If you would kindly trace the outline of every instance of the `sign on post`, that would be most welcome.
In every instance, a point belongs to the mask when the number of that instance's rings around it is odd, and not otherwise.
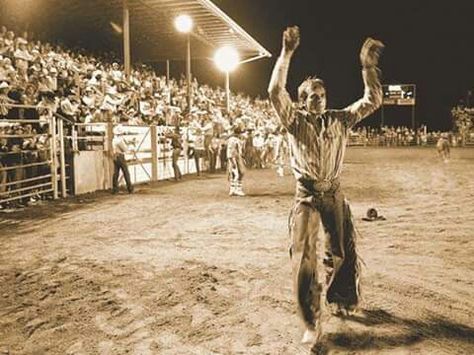
[[[411,106],[412,115],[411,113],[412,128],[415,129],[416,125],[415,120],[416,91],[416,84],[397,84],[395,85],[382,85],[383,93],[383,97],[381,113],[381,126],[384,126],[385,122],[384,115],[384,106]]]
[[[400,106],[415,105],[415,100],[416,86],[413,84],[405,84],[401,85],[383,85],[383,105],[396,105]]]

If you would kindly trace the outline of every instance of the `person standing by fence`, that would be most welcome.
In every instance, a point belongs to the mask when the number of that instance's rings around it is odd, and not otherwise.
[[[175,181],[181,180],[182,178],[182,174],[179,167],[178,162],[183,147],[182,146],[182,140],[180,132],[180,127],[176,125],[174,132],[166,136],[171,139],[172,157],[172,165],[174,173],[174,177]]]
[[[119,190],[119,186],[118,182],[120,171],[121,169],[124,176],[126,183],[127,189],[130,194],[133,193],[134,189],[131,181],[127,163],[124,155],[130,151],[126,142],[123,137],[123,128],[119,125],[114,128],[114,138],[112,143],[113,149],[114,175],[113,173],[113,193],[117,194]]]
[[[243,149],[241,137],[242,132],[240,126],[235,126],[233,130],[233,135],[228,139],[227,146],[228,170],[230,185],[229,196],[245,196],[242,187],[242,182],[244,174],[244,165],[242,153],[243,153]]]
[[[215,132],[211,140],[209,147],[209,156],[210,160],[209,163],[209,168],[211,173],[215,173],[216,171],[218,155],[219,155],[220,143],[220,136],[218,132]]]

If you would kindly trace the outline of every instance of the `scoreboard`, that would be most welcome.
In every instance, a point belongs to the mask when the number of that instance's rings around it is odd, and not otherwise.
[[[401,85],[383,85],[383,105],[409,106],[414,106],[415,102],[416,86],[413,84],[405,84]]]

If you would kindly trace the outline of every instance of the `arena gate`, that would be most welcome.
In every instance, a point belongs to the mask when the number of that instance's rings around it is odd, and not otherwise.
[[[5,209],[11,206],[16,207],[41,200],[63,197],[73,193],[72,185],[70,179],[72,166],[70,162],[65,135],[68,123],[63,117],[57,116],[44,117],[39,115],[36,106],[20,105],[7,105],[10,109],[9,118],[0,120],[0,206]]]

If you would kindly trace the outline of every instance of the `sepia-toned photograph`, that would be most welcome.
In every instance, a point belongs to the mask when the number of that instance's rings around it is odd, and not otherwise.
[[[193,0],[0,0],[0,355],[351,355],[474,354],[474,1],[439,1]]]

